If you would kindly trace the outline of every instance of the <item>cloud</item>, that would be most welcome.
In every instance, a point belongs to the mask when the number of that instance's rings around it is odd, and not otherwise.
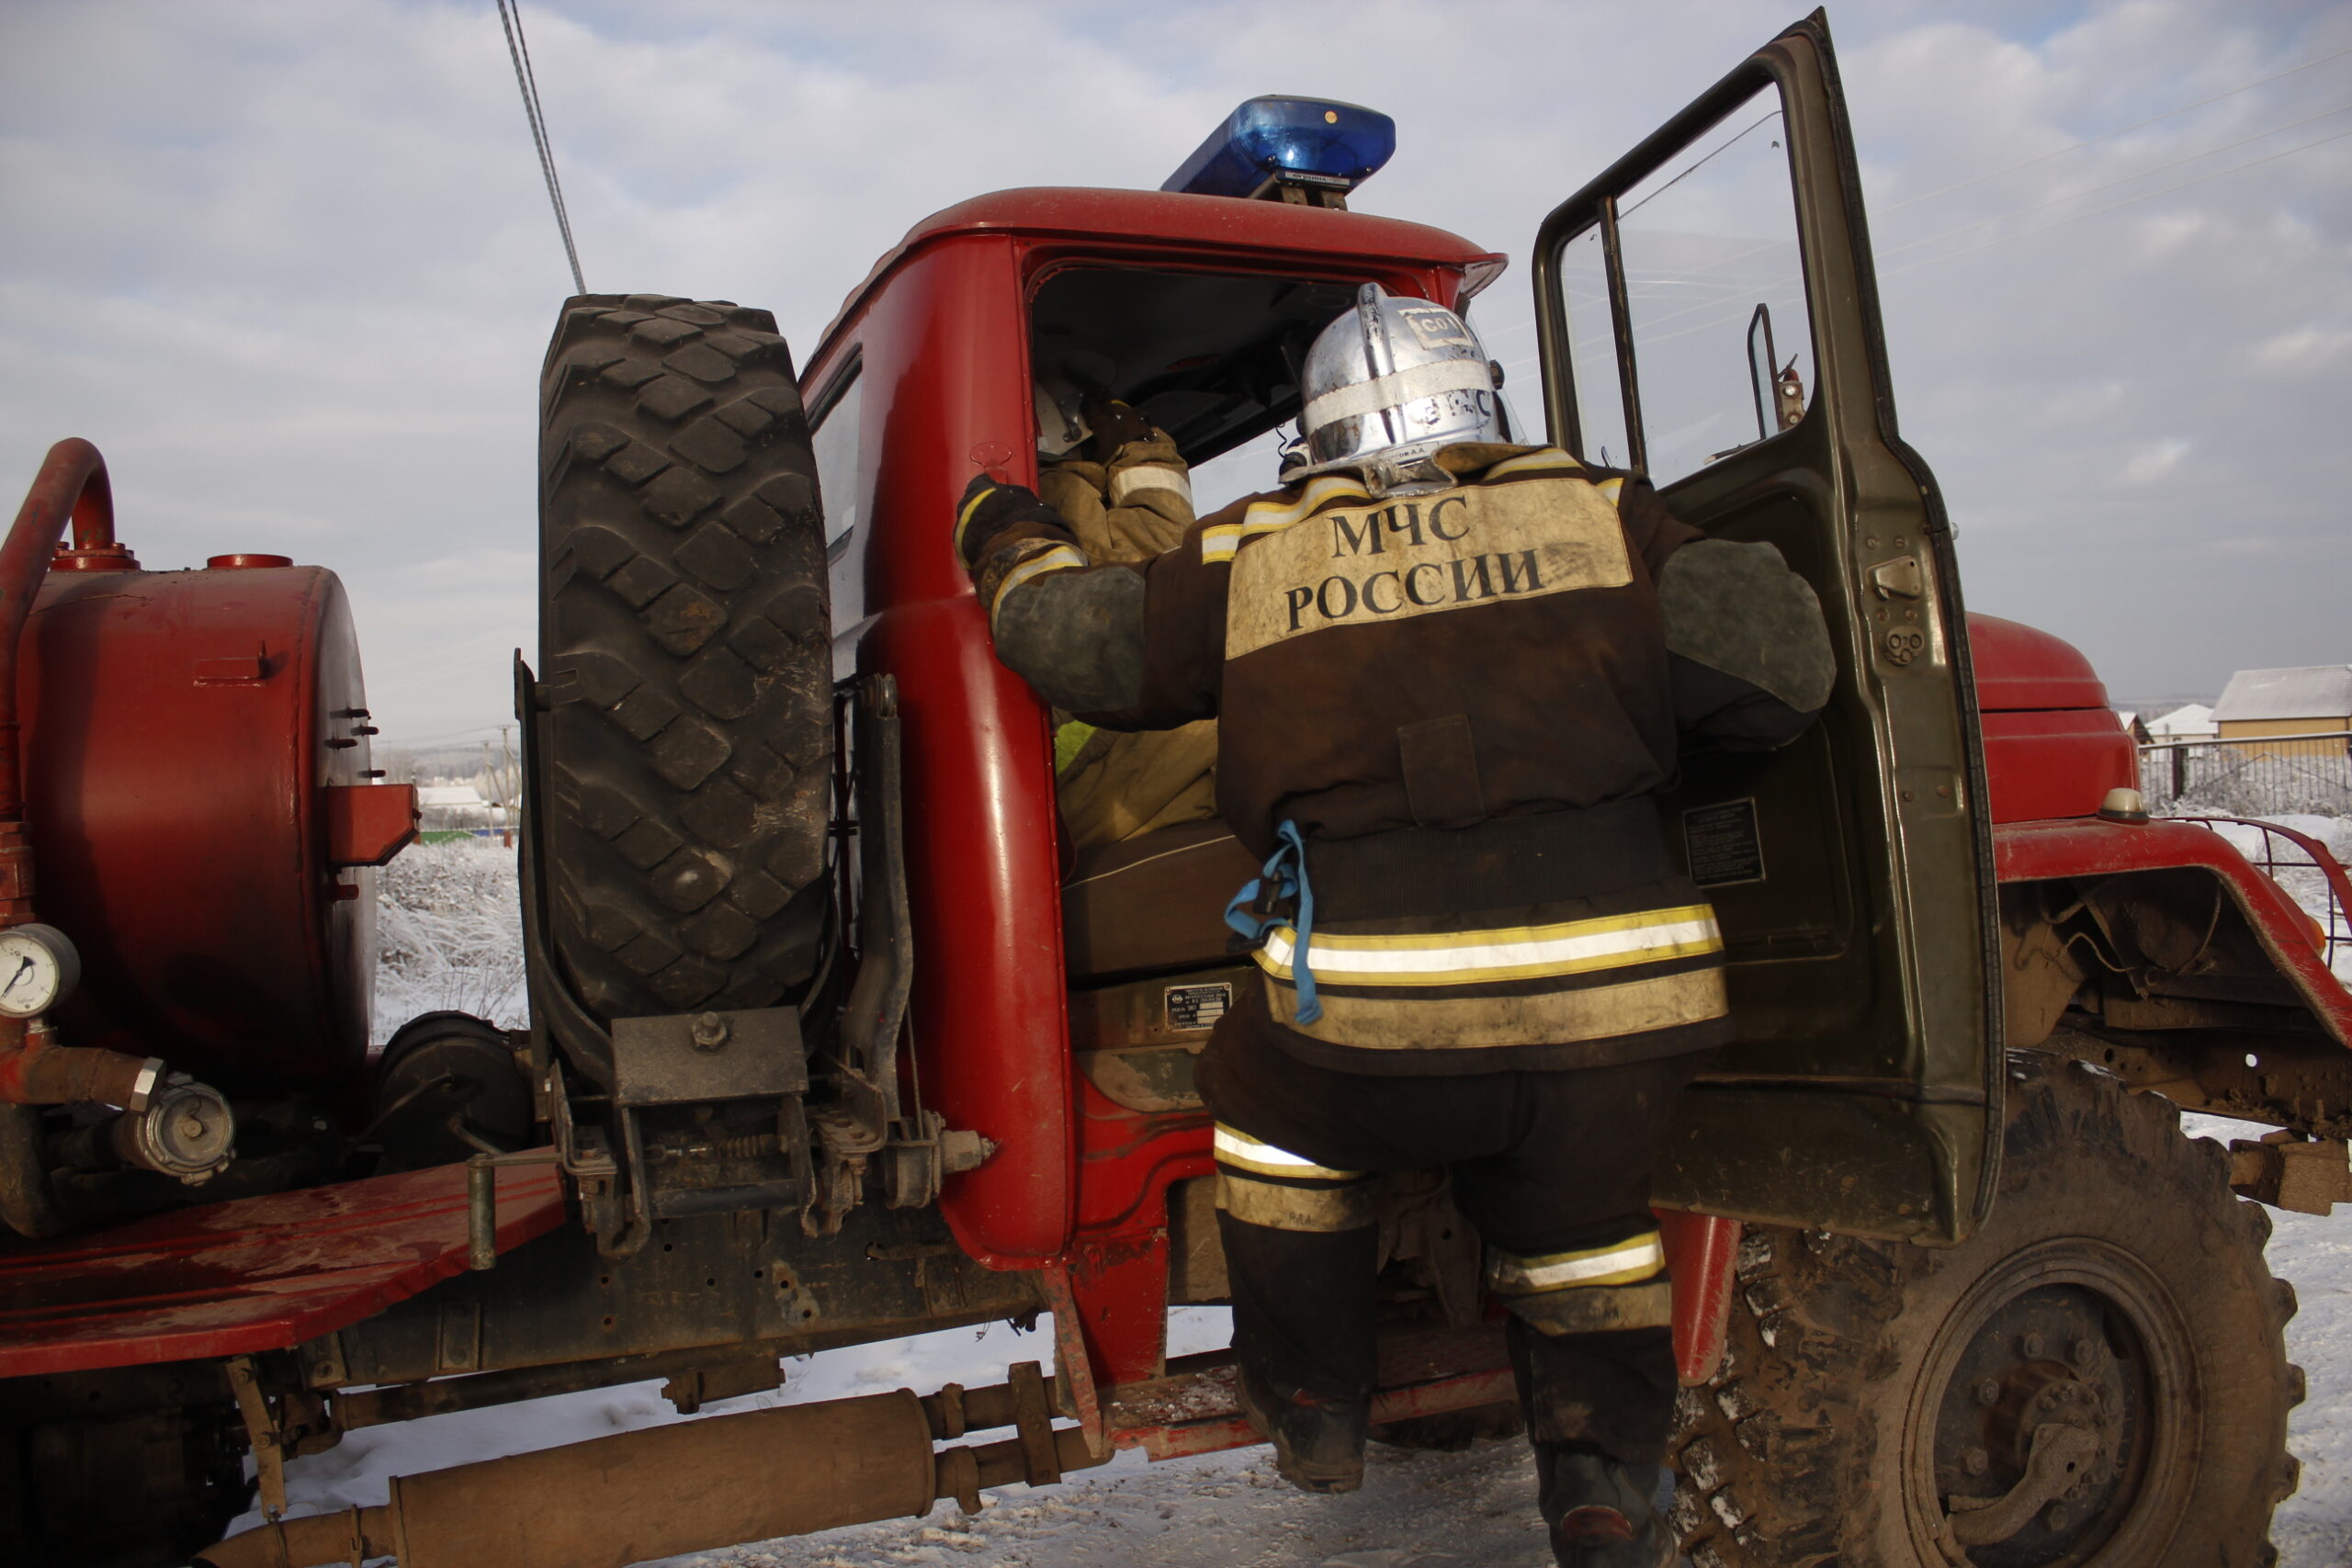
[[[2322,371],[2332,367],[2352,346],[2352,327],[2335,324],[2306,323],[2276,333],[2256,345],[2251,355],[2254,366],[2262,369],[2294,373]]]
[[[2119,482],[2133,486],[2152,484],[2172,474],[2191,451],[2191,443],[2185,439],[2175,437],[2139,445],[2128,457],[2119,474]]]
[[[20,0],[0,16],[0,483],[68,433],[96,438],[113,462],[125,534],[151,564],[190,564],[225,549],[277,550],[335,566],[353,588],[379,719],[391,742],[493,727],[508,709],[507,649],[533,646],[535,376],[557,303],[571,288],[487,0],[223,0],[211,6]],[[2288,150],[2351,118],[2266,134],[2352,97],[2339,62],[2076,150],[2077,143],[2352,44],[2345,6],[1887,3],[1836,17],[1883,268],[1885,312],[1905,432],[1935,465],[1960,523],[1970,602],[2081,640],[2123,692],[2212,692],[2232,668],[2342,659],[2330,586],[2351,563],[2332,511],[2346,460],[2329,423],[2350,391],[2340,285],[2352,236],[2352,141],[2317,147],[2161,195],[2174,182]],[[589,282],[768,305],[803,354],[872,262],[924,214],[981,191],[1024,184],[1154,186],[1238,100],[1265,91],[1327,93],[1395,113],[1401,149],[1357,205],[1457,230],[1519,259],[1478,309],[1527,412],[1537,407],[1526,247],[1545,210],[1769,36],[1782,14],[1723,0],[1665,8],[1522,1],[1458,6],[1440,28],[1402,0],[1170,6],[888,4],[830,7],[689,0],[659,6],[584,1],[526,8],[536,65]],[[2203,547],[2218,531],[2275,538],[2310,570],[2238,570]],[[2196,560],[2196,634],[2169,628],[2161,607]],[[2118,481],[2175,442],[2162,485]]]

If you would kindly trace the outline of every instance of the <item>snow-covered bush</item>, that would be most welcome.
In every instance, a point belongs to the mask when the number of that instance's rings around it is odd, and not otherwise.
[[[506,1028],[527,1022],[515,852],[487,840],[472,840],[411,846],[377,874],[378,947],[375,1031],[379,1043],[413,1016],[442,1009],[469,1012]]]

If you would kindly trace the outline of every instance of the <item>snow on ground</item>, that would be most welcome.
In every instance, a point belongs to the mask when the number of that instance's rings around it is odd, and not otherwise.
[[[675,1558],[674,1568],[902,1568],[910,1564],[974,1562],[1017,1568],[1549,1568],[1534,1510],[1533,1466],[1522,1444],[1490,1444],[1463,1454],[1400,1453],[1374,1446],[1366,1489],[1349,1497],[1307,1497],[1280,1483],[1263,1449],[1149,1465],[1133,1452],[1056,1487],[1007,1489],[989,1496],[977,1517],[944,1502],[930,1516]],[[288,1494],[296,1515],[384,1502],[390,1477],[685,1419],[910,1387],[925,1393],[952,1380],[974,1386],[999,1382],[1012,1361],[1051,1359],[1051,1317],[1025,1336],[1001,1325],[847,1348],[789,1363],[784,1389],[713,1404],[696,1417],[678,1417],[651,1382],[357,1432],[329,1452],[292,1461]],[[1222,1347],[1230,1331],[1224,1309],[1193,1308],[1171,1314],[1172,1355]],[[260,1523],[253,1513],[233,1528]]]
[[[1280,1483],[1263,1449],[1148,1465],[1133,1452],[1053,1488],[1008,1488],[989,1496],[976,1517],[945,1501],[929,1516],[672,1559],[673,1568],[888,1568],[961,1563],[1042,1568],[1549,1568],[1533,1510],[1534,1468],[1523,1444],[1510,1441],[1455,1454],[1404,1453],[1374,1446],[1365,1489],[1346,1497],[1305,1496]],[[296,1514],[384,1502],[389,1477],[736,1410],[910,1388],[927,1393],[945,1382],[995,1383],[1012,1361],[1052,1359],[1051,1316],[1024,1336],[1001,1324],[841,1349],[788,1363],[783,1389],[711,1405],[697,1417],[679,1417],[651,1382],[357,1432],[326,1453],[294,1461],[288,1475]],[[2290,1417],[2290,1447],[2303,1461],[2302,1485],[2273,1522],[2281,1568],[2342,1568],[2352,1562],[2352,1212],[2335,1219],[2275,1212],[2270,1266],[2297,1287],[2301,1309],[2288,1329],[2289,1356],[2307,1371],[2311,1396]],[[1180,1309],[1170,1323],[1172,1355],[1227,1344],[1229,1322],[1223,1309]],[[2255,1137],[2262,1129],[2211,1117],[2188,1117],[2191,1135]]]
[[[2285,1331],[2289,1359],[2304,1369],[2309,1392],[2305,1403],[2290,1416],[2289,1449],[2303,1464],[2299,1492],[2278,1509],[2271,1536],[2279,1550],[2281,1568],[2342,1568],[2352,1563],[2352,1207],[2341,1207],[2330,1217],[2271,1210],[2274,1231],[2266,1251],[2272,1272],[2295,1286],[2300,1309]],[[2226,1144],[2233,1138],[2256,1139],[2269,1128],[2193,1112],[2183,1117],[2184,1132]]]
[[[1147,1466],[1135,1453],[1053,1488],[1005,1488],[969,1518],[951,1501],[926,1517],[676,1558],[678,1568],[888,1568],[962,1562],[1049,1568],[1114,1563],[1146,1568],[1545,1568],[1550,1562],[1534,1518],[1532,1461],[1515,1441],[1449,1455],[1373,1450],[1365,1490],[1344,1497],[1307,1497],[1282,1484],[1262,1449]],[[970,1387],[999,1382],[1010,1362],[1052,1359],[1050,1317],[1024,1336],[1001,1324],[841,1349],[787,1363],[786,1385],[679,1417],[650,1382],[357,1432],[329,1452],[294,1461],[288,1475],[296,1514],[384,1502],[389,1477],[729,1411],[960,1382]],[[411,848],[379,882],[383,953],[379,983],[379,1015],[393,1025],[419,1011],[453,1007],[517,1024],[523,1007],[513,854],[502,850],[461,844]],[[2307,1371],[2311,1396],[2290,1419],[2290,1448],[2304,1462],[2301,1491],[2279,1509],[2273,1529],[2282,1568],[2342,1568],[2352,1563],[2352,1209],[2335,1219],[2275,1212],[2270,1266],[2297,1288],[2301,1309],[2288,1329],[2289,1356]],[[1230,1319],[1222,1309],[1181,1309],[1170,1320],[1172,1355],[1226,1344]],[[2352,852],[2352,825],[2325,818],[2280,818],[2290,826]],[[2185,1120],[2191,1136],[2257,1137],[2262,1128],[2195,1114]]]

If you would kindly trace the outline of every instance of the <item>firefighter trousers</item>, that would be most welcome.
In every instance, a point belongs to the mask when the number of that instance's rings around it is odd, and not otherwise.
[[[1597,1449],[1629,1465],[1663,1462],[1677,1385],[1668,1275],[1648,1194],[1662,1134],[1680,1090],[1705,1059],[1705,1052],[1591,1068],[1414,1077],[1354,1074],[1313,1065],[1284,1052],[1261,995],[1251,995],[1221,1020],[1197,1067],[1202,1092],[1215,1117],[1220,1230],[1231,1283],[1236,1355],[1259,1376],[1329,1400],[1363,1401],[1376,1385],[1374,1277],[1379,1262],[1376,1201],[1380,1172],[1447,1168],[1456,1205],[1487,1243],[1487,1286],[1510,1310],[1510,1356],[1538,1454],[1566,1445]]]

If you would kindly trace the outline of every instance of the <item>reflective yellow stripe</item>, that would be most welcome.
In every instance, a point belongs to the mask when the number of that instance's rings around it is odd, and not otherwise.
[[[992,486],[975,496],[967,503],[959,513],[953,537],[953,543],[959,558],[963,558],[963,544],[966,528],[978,508],[990,496],[996,493],[996,487]]]
[[[1625,981],[1502,996],[1368,988],[1364,995],[1326,987],[1320,991],[1321,1017],[1306,1024],[1296,1020],[1295,992],[1288,982],[1269,979],[1266,998],[1274,1021],[1284,1027],[1332,1044],[1365,1051],[1468,1051],[1540,1043],[1559,1044],[1626,1036],[1700,1023],[1727,1016],[1724,970],[1709,967]]]
[[[1556,448],[1547,448],[1503,460],[1489,467],[1478,477],[1483,480],[1520,472],[1561,469],[1575,471],[1581,470],[1582,465],[1566,451]]]
[[[1518,1317],[1546,1335],[1558,1336],[1670,1326],[1673,1321],[1672,1292],[1668,1280],[1661,1278],[1629,1285],[1582,1288],[1501,1297],[1502,1303]]]
[[[1328,1168],[1243,1133],[1221,1122],[1215,1124],[1213,1145],[1215,1157],[1223,1163],[1261,1174],[1302,1179],[1354,1180],[1366,1173]]]
[[[1091,564],[1084,555],[1072,547],[1057,545],[1026,558],[1008,572],[1000,584],[990,606],[991,620],[1000,610],[1008,593],[1023,583],[1054,571],[1088,567]]]
[[[1369,1179],[1333,1186],[1302,1187],[1261,1181],[1220,1167],[1215,1190],[1216,1207],[1242,1223],[1282,1231],[1329,1234],[1363,1228],[1376,1224],[1378,1184]]]
[[[1200,537],[1203,562],[1230,560],[1244,539],[1286,528],[1302,520],[1329,501],[1340,497],[1369,501],[1369,495],[1354,479],[1337,475],[1323,475],[1311,479],[1296,502],[1260,502],[1249,508],[1240,521],[1204,528]]]
[[[1609,1247],[1525,1258],[1495,1249],[1488,1265],[1488,1284],[1498,1292],[1521,1294],[1578,1287],[1625,1285],[1649,1280],[1664,1269],[1666,1261],[1660,1234],[1654,1231]]]
[[[1623,478],[1612,478],[1600,483],[1595,487],[1613,504],[1620,504],[1623,482]]]
[[[1724,943],[1711,908],[1703,904],[1541,926],[1458,932],[1383,936],[1315,934],[1309,962],[1318,981],[1328,984],[1429,987],[1558,976],[1720,952]],[[1255,956],[1261,968],[1281,980],[1292,978],[1296,938],[1295,928],[1277,927]]]

